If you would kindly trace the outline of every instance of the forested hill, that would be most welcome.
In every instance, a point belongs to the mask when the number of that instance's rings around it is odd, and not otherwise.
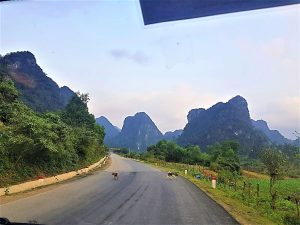
[[[194,145],[198,145],[202,148],[206,149],[206,146],[214,144],[217,142],[221,142],[225,140],[234,140],[239,142],[241,147],[240,153],[244,155],[257,156],[257,151],[261,150],[263,146],[270,142],[264,133],[258,130],[254,129],[250,118],[247,101],[242,96],[237,96],[225,103],[219,102],[207,110],[203,109],[194,109],[189,112],[188,117],[188,124],[186,125],[182,134],[178,139],[178,143],[183,146]]]
[[[13,80],[18,91],[21,99],[25,104],[34,110],[38,112],[55,111],[63,109],[67,105],[74,93],[71,89],[65,86],[61,88],[50,78],[46,75],[37,63],[35,57],[31,52],[27,51],[23,51],[21,52],[16,52],[10,53],[2,57],[0,55],[1,64],[6,66],[8,76]]]
[[[65,96],[71,98],[63,109],[56,112],[36,112],[27,106],[20,100],[18,91],[15,86],[16,84],[11,77],[17,75],[11,71],[25,71],[30,72],[30,68],[34,70],[40,68],[35,65],[34,57],[29,53],[30,58],[17,60],[17,69],[12,69],[13,64],[8,64],[8,70],[1,60],[0,73],[0,187],[2,187],[27,180],[36,179],[37,176],[47,176],[69,171],[87,166],[103,157],[108,152],[103,143],[104,135],[104,128],[96,124],[94,116],[90,114],[87,105],[89,99],[88,94],[81,94],[79,93],[70,95],[70,90],[66,87],[57,90],[62,90]],[[57,88],[48,77],[33,77],[37,74],[32,72],[33,82],[40,83],[40,79],[48,80],[50,86],[43,86],[43,88],[52,87]],[[64,102],[56,103],[55,107],[46,109],[57,109]],[[27,64],[29,70],[21,69],[23,64]],[[52,94],[48,88],[43,94]],[[41,93],[42,89],[37,88],[37,92]],[[36,96],[38,100],[44,99]],[[28,78],[27,74],[23,76]],[[26,91],[30,91],[29,87]],[[55,95],[56,99],[60,99]]]

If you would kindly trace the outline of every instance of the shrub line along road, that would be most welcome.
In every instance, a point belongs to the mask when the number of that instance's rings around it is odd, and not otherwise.
[[[0,217],[5,217],[14,222],[23,222],[34,221],[45,224],[75,225],[122,224],[196,224],[238,224],[225,210],[194,185],[183,178],[179,177],[174,180],[170,180],[166,178],[166,173],[147,165],[112,154],[112,164],[105,170],[86,177],[82,179],[77,179],[58,186],[51,190],[25,198],[20,199],[0,205]],[[119,180],[113,180],[111,173],[116,171],[120,173]]]

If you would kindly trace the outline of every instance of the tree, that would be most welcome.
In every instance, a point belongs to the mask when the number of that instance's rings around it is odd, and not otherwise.
[[[182,162],[184,159],[184,153],[185,155],[184,149],[172,142],[169,142],[167,145],[167,150],[166,161],[173,162]]]
[[[166,160],[167,151],[168,145],[168,141],[164,140],[160,141],[155,145],[152,145],[147,148],[147,151],[153,154],[154,156],[155,157],[161,160]]]
[[[201,156],[200,147],[198,146],[187,146],[189,147],[185,148],[185,163],[192,164],[201,163]]]
[[[290,195],[292,196],[289,196],[292,201],[294,202],[297,210],[297,216],[300,217],[300,212],[299,208],[300,200],[300,189],[298,188],[299,189],[295,190],[295,192]]]
[[[8,122],[12,116],[13,111],[17,110],[16,109],[15,104],[18,104],[17,100],[18,98],[18,92],[14,85],[14,84],[11,80],[7,79],[5,79],[0,82],[0,122]]]
[[[238,143],[234,141],[224,141],[223,143],[219,144],[219,143],[209,146],[208,147],[208,153],[210,156],[210,160],[212,164],[211,164],[214,170],[218,171],[223,170],[227,170],[231,172],[232,173],[236,172],[239,173],[240,171],[240,163],[238,153],[239,143]]]
[[[163,141],[159,141],[157,144],[147,147],[147,151],[149,154],[149,156],[154,157],[161,160],[172,162],[178,162],[190,164],[195,164],[199,163],[203,164],[203,165],[208,163],[209,159],[207,154],[202,154],[200,151],[200,147],[198,146],[189,146],[185,148],[181,147],[175,143],[171,141],[161,140]]]
[[[128,154],[129,152],[128,148],[122,148],[118,151],[120,151],[120,153],[124,154]]]
[[[1,105],[7,103],[11,103],[15,101],[18,97],[18,92],[15,87],[13,81],[6,79],[8,80],[1,81],[0,84],[0,103]]]
[[[274,186],[279,177],[280,174],[282,174],[286,159],[283,153],[275,149],[265,149],[261,154],[261,160],[264,164],[265,165],[267,170],[270,177],[269,190],[271,198],[271,208],[274,209],[276,208],[277,191],[275,190]]]
[[[88,94],[80,94],[78,91],[77,95],[74,95],[67,106],[66,107],[62,112],[62,118],[64,122],[72,126],[76,127],[80,127],[82,126],[87,127],[90,129],[94,129],[95,123],[95,119],[93,115],[89,113],[87,105],[87,103],[89,99]]]

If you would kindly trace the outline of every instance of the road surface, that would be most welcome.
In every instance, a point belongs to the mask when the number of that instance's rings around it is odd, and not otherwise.
[[[200,190],[190,182],[180,177],[174,180],[170,180],[166,178],[166,173],[147,165],[112,154],[112,163],[107,169],[81,179],[77,179],[58,186],[51,190],[25,198],[20,199],[4,204],[0,205],[0,217],[6,217],[15,222],[25,222],[34,221],[45,224],[75,225],[122,224],[154,224],[156,225],[163,224],[237,224],[237,222],[221,207],[208,197]],[[117,171],[120,173],[119,180],[113,180],[111,173]]]

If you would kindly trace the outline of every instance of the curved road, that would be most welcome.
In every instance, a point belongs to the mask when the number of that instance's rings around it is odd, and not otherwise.
[[[24,198],[0,205],[0,217],[6,217],[15,222],[23,222],[34,221],[45,224],[75,225],[118,224],[153,224],[157,225],[162,224],[238,224],[226,211],[190,182],[180,177],[174,180],[170,180],[166,178],[166,173],[144,164],[112,154],[112,164],[104,171],[99,172],[81,179],[77,179],[58,186],[52,190],[28,197]],[[121,172],[118,181],[113,180],[111,173],[115,171]]]

